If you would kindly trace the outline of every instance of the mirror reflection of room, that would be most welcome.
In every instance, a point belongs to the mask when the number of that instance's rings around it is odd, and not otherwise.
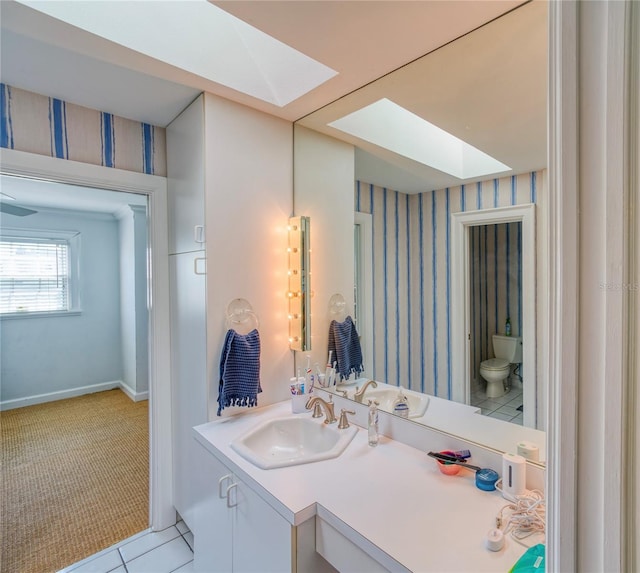
[[[368,328],[358,330],[372,339],[372,350],[365,358],[365,373],[376,380],[444,399],[454,399],[454,385],[464,383],[452,377],[452,364],[455,358],[451,343],[452,309],[450,218],[452,213],[535,203],[542,178],[541,170],[520,175],[498,178],[472,184],[413,194],[398,192],[358,180],[355,187],[355,213],[369,213],[372,219],[371,274],[360,281],[372,285],[372,316],[367,320]],[[518,362],[509,365],[504,385],[510,389],[499,395],[490,388],[487,395],[487,381],[481,374],[494,366],[496,358],[492,336],[505,334],[506,318],[510,319],[513,341],[521,342],[522,308],[522,223],[474,226],[470,231],[470,274],[473,278],[471,292],[471,352],[472,356],[470,404],[491,417],[521,425],[523,420],[521,347]],[[501,357],[499,372],[506,368]]]
[[[522,296],[522,222],[513,222],[491,225],[478,225],[470,229],[470,262],[469,275],[471,279],[470,307],[471,311],[471,387],[470,404],[481,408],[482,413],[495,418],[519,424],[523,423],[523,389],[522,332],[523,305]]]
[[[362,349],[364,371],[352,385],[335,389],[351,398],[365,378],[377,381],[378,388],[368,387],[363,400],[385,392],[395,399],[399,387],[427,409],[419,416],[410,410],[410,420],[508,452],[519,439],[544,443],[545,375],[540,368],[545,359],[537,323],[546,277],[537,274],[536,261],[545,260],[545,242],[536,240],[545,224],[543,205],[548,198],[546,132],[547,19],[545,3],[530,3],[297,121],[295,131],[295,207],[311,215],[321,231],[314,247],[315,269],[326,269],[316,280],[314,304],[322,310],[334,292],[343,292],[353,313]],[[528,213],[520,228],[510,227],[510,255],[517,253],[519,232],[523,257],[520,272],[509,279],[511,290],[521,284],[523,292],[511,295],[484,282],[482,291],[491,308],[482,308],[483,334],[474,331],[469,296],[462,294],[472,269],[458,265],[472,239],[472,226],[506,223],[503,212]],[[428,139],[421,129],[433,130],[433,125],[461,139],[457,143],[438,147],[436,155],[450,159],[462,148],[458,170],[421,160],[407,145]],[[315,312],[314,359],[325,361],[328,315]],[[515,347],[522,350],[503,359],[495,353],[494,335],[505,335],[507,314]],[[499,162],[472,174],[463,170],[483,163],[464,156],[466,143]],[[354,245],[353,254],[343,251],[347,241]],[[488,374],[497,359],[502,365],[492,374]],[[492,243],[495,231],[487,230],[487,241]],[[495,274],[494,267],[483,257],[483,264]]]

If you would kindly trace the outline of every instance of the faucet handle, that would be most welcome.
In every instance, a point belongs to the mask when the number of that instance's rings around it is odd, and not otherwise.
[[[324,414],[322,410],[322,407],[319,401],[314,402],[312,418],[318,418],[323,416]]]
[[[355,411],[351,410],[347,410],[343,408],[341,411],[338,426],[339,429],[345,429],[350,427],[348,419],[347,414],[355,415]]]
[[[347,398],[348,396],[348,391],[346,390],[337,390],[336,388],[336,394],[341,394],[343,398]]]

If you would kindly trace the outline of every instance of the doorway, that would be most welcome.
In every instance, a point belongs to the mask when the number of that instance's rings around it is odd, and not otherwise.
[[[77,185],[86,187],[142,194],[148,198],[148,234],[147,275],[149,279],[148,297],[149,303],[148,312],[149,428],[149,522],[152,530],[159,531],[175,523],[176,515],[173,505],[171,481],[171,461],[172,451],[171,426],[167,421],[171,419],[170,355],[169,320],[169,291],[167,203],[166,178],[75,162],[3,148],[0,158],[0,170],[3,174]]]
[[[455,213],[451,215],[452,229],[452,351],[456,359],[452,361],[453,399],[466,404],[471,403],[471,384],[472,360],[473,290],[472,286],[470,247],[473,227],[510,223],[521,223],[522,318],[519,333],[522,338],[522,365],[526,369],[527,379],[534,383],[523,384],[522,392],[523,410],[523,425],[536,428],[537,418],[536,353],[535,238],[535,204],[527,204],[486,210]]]
[[[362,349],[364,370],[362,375],[373,377],[373,354],[375,330],[373,323],[373,294],[372,261],[373,246],[372,231],[372,215],[355,211],[354,216],[354,318]]]
[[[58,570],[149,527],[149,485],[147,239],[147,196],[1,175],[3,194],[0,236],[2,364],[1,405],[3,411],[2,442],[4,477],[3,514],[6,533],[3,537],[3,567],[17,571]]]

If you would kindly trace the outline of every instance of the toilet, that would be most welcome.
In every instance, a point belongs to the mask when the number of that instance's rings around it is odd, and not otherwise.
[[[489,359],[481,362],[480,367],[480,374],[487,382],[486,395],[489,399],[499,397],[505,394],[505,383],[511,372],[512,364],[518,364],[522,362],[522,338],[495,334],[492,337],[495,358]]]

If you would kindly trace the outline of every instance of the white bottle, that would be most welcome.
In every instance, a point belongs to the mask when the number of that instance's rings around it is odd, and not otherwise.
[[[378,442],[378,413],[377,406],[379,403],[375,400],[369,400],[368,425],[368,442],[369,446],[373,447],[377,446]]]

